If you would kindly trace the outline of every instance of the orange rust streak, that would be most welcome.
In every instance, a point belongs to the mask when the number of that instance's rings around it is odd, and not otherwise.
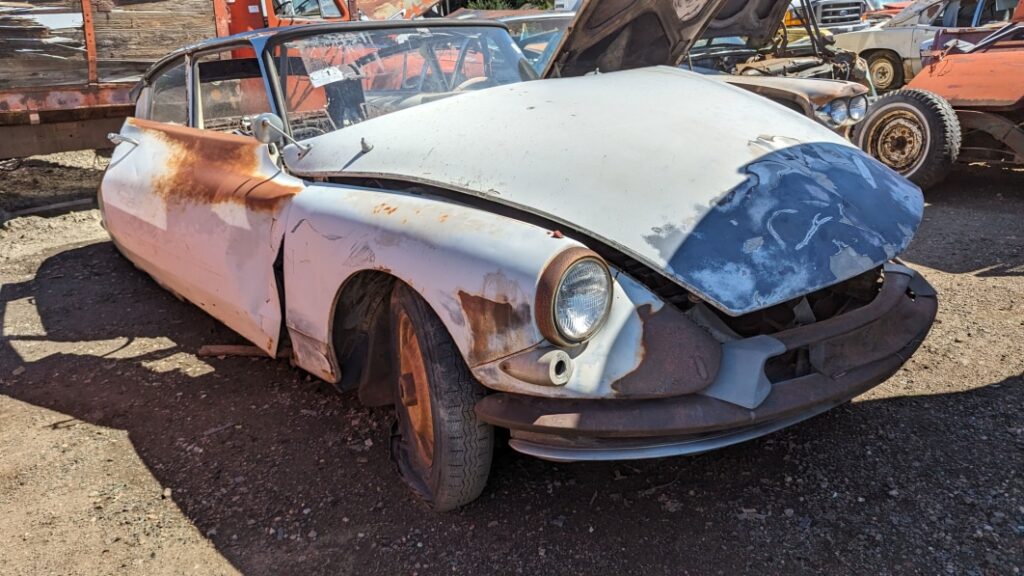
[[[385,203],[381,203],[373,208],[372,213],[377,214],[383,212],[390,215],[397,211],[398,209],[397,207],[391,206]]]
[[[138,119],[129,119],[130,123],[162,140],[170,150],[165,167],[153,180],[153,191],[170,203],[184,203],[207,204],[236,203],[245,205],[250,210],[261,212],[276,212],[284,202],[299,192],[301,187],[282,184],[276,181],[275,174],[264,174],[261,170],[262,144],[250,137],[196,129]]]
[[[499,302],[480,296],[459,291],[460,302],[468,320],[473,342],[470,357],[471,366],[491,360],[498,354],[506,352],[502,349],[492,349],[491,342],[492,338],[500,341],[531,321],[530,307],[524,303],[514,306],[509,302]]]

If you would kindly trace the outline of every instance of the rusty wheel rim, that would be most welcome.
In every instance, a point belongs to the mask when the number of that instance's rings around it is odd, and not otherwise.
[[[916,114],[905,110],[896,110],[884,115],[872,128],[868,136],[868,152],[893,169],[904,174],[911,173],[920,165],[925,155],[928,133],[927,123]]]
[[[407,430],[410,434],[416,457],[419,462],[425,469],[432,465],[434,449],[434,441],[433,424],[428,377],[420,345],[411,319],[403,309],[399,314],[398,324],[399,334],[399,401],[408,423]]]
[[[891,62],[887,60],[879,60],[871,64],[870,71],[872,81],[876,90],[884,90],[889,88],[892,83],[895,76],[895,70]]]

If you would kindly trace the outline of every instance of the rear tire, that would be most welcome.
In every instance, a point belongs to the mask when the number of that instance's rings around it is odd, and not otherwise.
[[[958,157],[961,144],[960,126],[955,112],[946,100],[930,92],[913,89],[903,89],[886,94],[872,104],[865,119],[854,126],[851,140],[862,149],[892,169],[898,172],[923,189],[927,189],[938,183],[946,176]]]
[[[484,388],[475,380],[443,324],[420,296],[407,286],[400,284],[393,290],[390,302],[396,417],[391,443],[392,455],[405,482],[436,511],[449,511],[475,500],[485,487],[491,464],[494,442],[494,428],[476,418],[475,405],[485,394]]]
[[[899,88],[904,84],[904,76],[901,59],[895,53],[884,51],[874,53],[866,57],[870,79],[876,91],[880,93]]]

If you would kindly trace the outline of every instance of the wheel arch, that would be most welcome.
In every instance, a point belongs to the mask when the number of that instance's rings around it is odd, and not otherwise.
[[[375,329],[382,320],[385,298],[399,281],[410,287],[423,299],[445,327],[469,367],[477,366],[528,348],[544,341],[534,318],[537,281],[542,270],[555,255],[580,243],[527,223],[474,208],[422,195],[316,184],[299,195],[288,219],[285,246],[286,322],[293,346],[294,364],[346,390],[379,378],[381,366],[364,361],[373,346],[383,346],[383,331]]]
[[[331,359],[335,371],[341,374],[335,385],[341,391],[357,388],[360,400],[366,405],[375,406],[388,405],[391,400],[391,391],[385,384],[391,374],[390,349],[390,324],[388,320],[388,306],[391,294],[396,284],[403,281],[388,272],[380,270],[366,269],[352,274],[337,290],[331,309],[329,330]]]

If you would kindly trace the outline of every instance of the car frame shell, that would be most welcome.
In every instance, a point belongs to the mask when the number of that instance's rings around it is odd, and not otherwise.
[[[356,389],[366,404],[385,405],[395,401],[387,336],[388,295],[399,283],[416,292],[436,315],[474,379],[493,392],[473,407],[480,422],[511,428],[516,450],[554,460],[623,459],[695,453],[746,440],[813,416],[852,398],[889,377],[922,342],[936,314],[936,293],[919,274],[892,259],[906,246],[924,208],[918,191],[831,133],[742,91],[675,68],[662,67],[516,84],[415,106],[279,149],[254,138],[147,120],[142,105],[154,78],[181,58],[190,68],[197,54],[247,47],[255,52],[274,115],[283,113],[267,48],[286,40],[323,32],[423,28],[422,21],[314,25],[255,32],[186,47],[159,61],[140,88],[140,117],[127,120],[100,188],[103,221],[119,250],[164,287],[199,306],[274,357],[287,337],[295,365],[343,389]],[[425,171],[427,137],[441,150],[454,150],[463,137],[480,145],[497,137],[481,122],[465,122],[458,133],[438,132],[435,123],[450,123],[455,109],[473,119],[514,101],[537,104],[509,112],[508,129],[528,133],[565,113],[542,103],[599,92],[610,98],[631,86],[645,86],[647,92],[698,87],[707,101],[743,103],[734,110],[763,122],[793,123],[793,138],[761,134],[733,141],[754,171],[783,169],[776,183],[762,190],[741,175],[730,174],[735,190],[693,190],[692,203],[720,204],[701,221],[709,232],[732,230],[730,211],[757,193],[779,206],[776,214],[762,214],[778,246],[764,252],[781,256],[765,265],[791,267],[832,248],[839,237],[859,244],[831,255],[831,271],[797,282],[727,286],[708,294],[722,271],[694,276],[666,251],[672,237],[630,241],[641,222],[622,219],[604,233],[597,230],[608,214],[582,209],[578,217],[541,205],[552,196],[512,177],[536,165],[533,153],[488,162],[480,149],[462,149],[463,160]],[[558,343],[540,322],[561,269],[584,257],[608,263],[613,297],[602,329],[581,345]],[[789,309],[815,291],[852,290],[856,282],[863,299],[836,295],[845,303],[828,319],[811,316],[772,334],[739,335],[726,322],[775,305]],[[799,375],[771,381],[765,363],[789,353],[805,358]],[[692,116],[685,108],[664,114],[646,105],[637,125],[679,124]],[[687,171],[668,167],[666,173],[622,179],[623,192]],[[870,181],[872,201],[840,195],[840,190]],[[506,28],[488,21],[439,21],[428,26]],[[600,171],[577,171],[580,189],[600,188]],[[608,105],[600,102],[577,105],[572,116],[597,117]],[[187,81],[190,123],[197,122],[196,82]],[[536,139],[547,150],[566,133],[551,130]],[[790,179],[821,184],[782,193]],[[797,244],[794,252],[771,225],[775,221]],[[793,208],[804,194],[820,194],[809,207]],[[582,146],[565,154],[592,154],[599,148]],[[662,194],[662,201],[691,203],[675,194]],[[622,150],[619,157],[641,159],[649,155]],[[818,232],[839,225],[842,236]],[[648,134],[621,132],[626,141]],[[742,253],[761,250],[747,241]],[[540,172],[560,169],[549,161]],[[388,138],[397,129],[409,138]],[[893,207],[879,212],[876,201]]]

